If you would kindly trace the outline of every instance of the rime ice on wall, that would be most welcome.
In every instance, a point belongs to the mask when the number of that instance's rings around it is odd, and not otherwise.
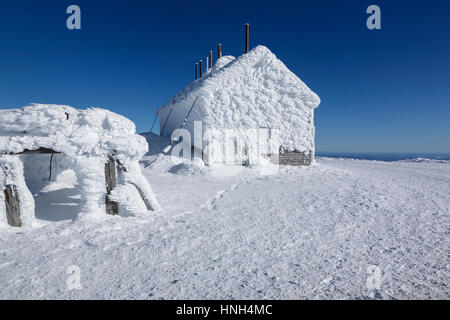
[[[138,196],[154,209],[158,209],[159,205],[147,181],[142,175],[138,162],[148,150],[146,139],[135,133],[135,127],[134,123],[122,116],[104,109],[94,108],[83,110],[78,110],[68,106],[35,104],[20,109],[0,110],[0,164],[5,170],[0,171],[0,191],[3,191],[7,184],[13,184],[18,186],[21,199],[21,207],[25,208],[23,215],[25,225],[34,218],[34,203],[23,178],[23,166],[19,157],[10,155],[23,152],[27,150],[37,150],[41,148],[46,148],[63,154],[63,158],[58,164],[59,172],[69,168],[76,173],[81,192],[83,204],[82,209],[83,213],[105,213],[105,164],[109,156],[113,156],[116,163],[120,164],[121,176],[127,177],[118,181],[119,187],[129,186],[127,194],[115,199],[120,205],[123,198]],[[3,206],[4,200],[3,192],[0,192],[0,216],[4,210]],[[0,223],[5,222],[1,216]]]
[[[239,130],[265,128],[278,129],[281,144],[287,151],[314,152],[315,148],[314,139],[314,109],[320,104],[320,98],[311,90],[294,74],[267,48],[259,45],[248,53],[236,58],[229,56],[224,56],[216,62],[213,70],[186,87],[158,111],[162,127],[168,117],[167,125],[162,135],[167,137],[180,126],[187,114],[194,100],[198,96],[197,102],[189,118],[185,128],[193,134],[193,121],[203,121],[203,131],[210,129],[234,129]]]

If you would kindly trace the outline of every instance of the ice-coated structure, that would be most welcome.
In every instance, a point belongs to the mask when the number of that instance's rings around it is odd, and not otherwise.
[[[206,163],[221,162],[224,156],[219,141],[223,139],[224,132],[233,133],[235,148],[244,150],[236,160],[240,163],[248,163],[248,148],[254,144],[247,134],[253,130],[267,129],[269,135],[276,135],[278,139],[278,146],[274,152],[283,164],[309,164],[314,158],[315,147],[314,138],[315,131],[314,122],[314,109],[320,104],[320,98],[292,72],[265,46],[257,46],[248,53],[236,58],[226,55],[216,61],[214,67],[201,78],[191,83],[183,89],[173,98],[158,110],[160,121],[161,135],[168,137],[180,127],[196,99],[195,104],[184,128],[190,132],[192,144],[194,144],[194,129],[196,121],[201,121],[201,129],[198,123],[196,133],[201,130],[203,138],[203,155]]]
[[[122,116],[104,109],[94,108],[79,110],[69,106],[34,104],[20,109],[0,110],[0,224],[7,223],[11,225],[32,225],[34,218],[34,201],[27,185],[43,179],[55,180],[59,174],[69,170],[75,173],[82,200],[82,213],[91,214],[120,213],[122,209],[122,199],[129,198],[138,199],[146,210],[156,210],[160,208],[147,180],[143,175],[138,162],[148,150],[148,145],[143,137],[135,133],[135,126],[133,122]],[[42,154],[49,153],[50,165],[47,161],[45,170],[39,169],[39,160],[30,158],[29,154]],[[32,168],[28,176],[24,176],[23,161],[37,161],[27,165]]]

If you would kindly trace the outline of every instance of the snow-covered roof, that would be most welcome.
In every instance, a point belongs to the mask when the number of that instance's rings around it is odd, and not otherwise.
[[[135,126],[133,122],[122,116],[104,109],[96,108],[90,108],[82,111],[69,106],[61,105],[33,104],[19,109],[0,110],[0,154],[9,153],[19,153],[25,150],[35,150],[42,147],[47,148],[70,155],[88,155],[107,156],[113,154],[122,154],[131,159],[141,158],[147,151],[148,145],[143,137],[135,133]]]
[[[305,107],[316,108],[320,103],[320,98],[301,80],[293,73],[265,46],[259,45],[253,49],[248,53],[237,58],[227,55],[216,61],[213,70],[197,80],[191,83],[165,104],[161,109],[168,108],[185,100],[192,96],[202,95],[206,99],[212,99],[217,91],[222,91],[222,94],[233,93],[238,96],[238,92],[230,90],[243,80],[249,80],[245,89],[250,94],[252,90],[255,93],[247,98],[257,98],[259,93],[263,93],[263,88],[275,92],[277,96],[288,96],[299,99]],[[231,105],[221,105],[224,107],[233,107],[233,101],[229,101]],[[210,106],[211,109],[216,106],[220,106],[215,104]]]
[[[158,111],[163,125],[169,113],[171,114],[163,135],[168,135],[182,123],[194,100],[198,95],[198,99],[189,120],[202,120],[205,127],[236,128],[280,128],[283,141],[288,147],[303,150],[313,150],[314,127],[312,110],[320,104],[320,98],[308,86],[293,73],[265,46],[257,46],[248,53],[236,58],[227,55],[217,61],[212,71],[208,72],[201,78],[188,85]],[[186,129],[192,129],[192,123],[187,122]]]

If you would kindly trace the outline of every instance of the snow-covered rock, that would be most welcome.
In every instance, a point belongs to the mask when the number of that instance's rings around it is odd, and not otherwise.
[[[223,140],[219,133],[233,129],[237,137],[241,137],[250,130],[264,128],[277,131],[280,145],[285,149],[291,151],[299,151],[314,154],[315,147],[314,140],[314,109],[320,104],[320,98],[279,60],[269,49],[263,46],[257,46],[248,53],[236,58],[229,56],[224,56],[216,62],[213,70],[187,86],[158,111],[160,117],[162,136],[170,137],[172,133],[180,127],[197,97],[196,102],[184,128],[194,135],[194,121],[202,121],[202,129],[204,146],[219,140]],[[219,159],[208,159],[209,164]],[[246,144],[250,143],[247,138],[242,138]]]

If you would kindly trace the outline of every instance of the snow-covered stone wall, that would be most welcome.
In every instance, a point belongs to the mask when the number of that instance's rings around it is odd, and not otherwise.
[[[26,184],[26,179],[34,187],[49,176],[55,181],[59,174],[67,174],[68,171],[75,172],[82,203],[81,213],[91,214],[95,213],[104,214],[107,201],[114,201],[122,213],[127,210],[127,200],[132,198],[142,202],[141,211],[154,210],[159,209],[159,205],[148,182],[143,176],[138,162],[148,150],[148,145],[144,137],[136,134],[134,123],[127,118],[104,109],[94,108],[79,110],[69,106],[34,104],[20,109],[0,110],[0,192],[0,223],[4,223],[5,201],[4,191],[7,185],[17,186],[21,210],[20,214],[25,226],[34,216],[34,202]],[[25,163],[30,176],[24,176],[22,160],[33,162],[33,157],[17,155],[43,149],[49,152],[61,153],[53,162],[53,156],[50,161],[50,175],[47,170],[43,178],[42,163]],[[113,167],[113,186],[124,192],[119,193],[115,190],[106,190],[107,179],[106,166],[108,162]]]

